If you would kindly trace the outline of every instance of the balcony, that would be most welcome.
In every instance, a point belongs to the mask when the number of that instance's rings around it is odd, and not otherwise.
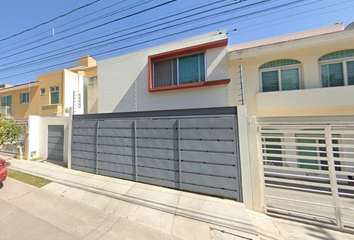
[[[41,108],[41,116],[62,116],[62,104],[53,104],[49,105],[42,105]]]
[[[344,86],[340,87],[319,88],[315,89],[305,89],[288,91],[268,92],[260,93],[256,94],[257,103],[257,107],[259,111],[271,110],[276,110],[287,109],[285,110],[298,109],[330,108],[349,107],[354,107],[354,86]]]
[[[1,115],[5,117],[6,118],[13,118],[12,109],[12,107],[10,106],[2,106],[1,105],[0,110]]]

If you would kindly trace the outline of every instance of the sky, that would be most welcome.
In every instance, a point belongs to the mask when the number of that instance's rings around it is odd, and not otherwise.
[[[346,26],[354,21],[354,0],[199,0],[59,0],[0,0],[0,84],[5,83],[15,85],[35,81],[38,75],[78,65],[76,60],[82,56],[89,55],[99,60],[206,33],[223,29],[228,30],[229,45],[277,36],[321,27],[343,22]]]

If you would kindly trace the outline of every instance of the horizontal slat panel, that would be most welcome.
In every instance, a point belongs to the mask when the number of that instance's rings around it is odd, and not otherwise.
[[[162,179],[156,179],[147,177],[139,176],[138,180],[141,182],[155,185],[168,187],[173,188],[178,188],[179,183],[177,182],[161,180]]]
[[[261,132],[263,134],[272,134],[276,133],[279,134],[290,133],[302,135],[302,134],[306,135],[305,134],[324,135],[325,134],[324,130],[321,130],[323,129],[316,131],[318,130],[303,130],[303,131],[296,129],[298,130],[266,130],[262,129]]]
[[[224,152],[233,153],[236,151],[236,147],[234,142],[211,141],[204,141],[188,140],[184,140],[182,141],[181,142],[181,149],[184,150],[206,151]]]
[[[177,120],[173,119],[169,119],[165,120],[141,120],[137,121],[137,127],[138,129],[145,128],[168,128],[172,129],[173,128],[177,128]]]
[[[81,121],[79,122],[73,121],[73,126],[74,130],[76,128],[96,128],[97,121],[89,121],[81,122]]]
[[[59,150],[63,151],[63,144],[61,143],[48,143],[48,149],[52,149]]]
[[[96,164],[94,160],[87,160],[73,157],[72,159],[72,163],[75,165],[86,167],[93,168],[97,167],[96,166]]]
[[[96,136],[73,136],[72,141],[72,142],[77,143],[93,144],[95,144],[96,138]]]
[[[159,129],[139,129],[137,132],[137,137],[140,138],[155,138],[160,139],[158,138],[165,139],[177,139],[177,130],[175,129],[163,129],[165,130]]]
[[[48,143],[54,143],[52,144],[58,143],[63,144],[64,140],[64,138],[49,137],[48,139]]]
[[[138,175],[141,176],[147,177],[160,179],[172,181],[178,181],[178,172],[162,170],[160,169],[155,169],[149,168],[139,167],[138,171]]]
[[[239,201],[241,200],[237,198],[240,196],[239,195],[236,191],[232,191],[226,190],[221,189],[211,188],[200,186],[188,184],[183,183],[182,188],[184,190],[200,193],[205,194],[222,196],[238,200]]]
[[[126,155],[133,156],[134,154],[134,148],[128,147],[109,146],[103,145],[99,145],[98,148],[98,153],[108,153],[113,154]]]
[[[194,130],[188,129],[181,129],[180,132],[180,138],[183,139],[189,139],[194,140],[192,139],[213,140],[233,140],[236,133],[232,130],[218,129],[192,129]]]
[[[183,128],[233,128],[235,124],[234,125],[234,121],[233,117],[230,117],[226,118],[205,118],[185,119],[181,119],[180,122],[180,127]]]
[[[230,165],[235,165],[236,163],[236,155],[232,154],[225,154],[215,153],[203,152],[183,151],[181,153],[181,159],[187,161],[196,162],[221,164]]]
[[[48,150],[48,159],[50,155],[51,157],[55,156],[63,156],[63,150],[49,149]]]
[[[134,125],[133,124],[134,122],[130,120],[126,121],[122,120],[118,121],[103,121],[99,123],[99,129],[110,128],[133,128]]]
[[[304,155],[300,155],[284,154],[276,154],[266,153],[261,154],[265,157],[274,157],[291,158],[299,159],[314,160],[321,160],[323,161],[328,159],[325,157],[308,156]]]
[[[137,143],[138,147],[146,147],[157,148],[178,149],[178,141],[173,139],[137,139]]]
[[[164,160],[148,158],[143,158],[139,157],[138,159],[138,163],[139,167],[146,167],[162,169],[173,170],[177,170],[179,166],[179,165],[178,161],[168,160]]]
[[[188,173],[183,173],[182,171],[182,179],[183,183],[195,184],[207,187],[222,188],[220,189],[236,190],[237,186],[237,181],[236,179],[228,178],[224,178],[212,176],[194,174]]]
[[[134,145],[134,138],[127,138],[109,137],[98,137],[98,144],[101,145],[109,145],[124,146],[128,146],[133,147]]]
[[[73,150],[72,153],[72,157],[76,157],[84,159],[95,159],[95,154],[94,152],[78,151]]]
[[[77,170],[90,173],[95,173],[95,169],[86,167],[84,167],[73,164],[72,168],[75,170]]]
[[[263,146],[264,145],[281,146],[300,146],[305,147],[303,146],[310,147],[326,147],[326,144],[310,143],[306,143],[290,142],[278,142],[262,141]],[[266,138],[268,137],[263,137]],[[301,139],[303,138],[298,138]]]
[[[96,129],[73,129],[73,136],[96,136]]]
[[[288,171],[293,172],[300,172],[305,174],[306,173],[324,174],[328,174],[328,171],[321,170],[317,170],[304,168],[297,168],[293,167],[279,166],[268,165],[264,165],[264,169],[265,173],[270,173],[272,172],[267,170],[270,170],[286,172]]]
[[[48,125],[48,131],[57,132],[62,132],[64,130],[64,126],[62,125]]]
[[[55,132],[49,131],[48,134],[48,138],[63,138],[64,136],[64,132]]]
[[[102,153],[98,153],[97,158],[98,160],[103,161],[115,163],[119,163],[123,164],[134,165],[134,157],[132,156],[127,156],[111,155]]]
[[[219,165],[206,164],[198,163],[182,162],[182,172],[196,173],[207,174],[216,176],[229,177],[236,178],[237,175],[236,168],[234,167]]]
[[[134,137],[134,130],[130,129],[99,129],[98,137]]]
[[[292,184],[308,186],[313,187],[313,186],[320,187],[330,188],[330,183],[323,183],[312,181],[303,181],[288,179],[273,178],[271,177],[265,177],[265,180],[275,182],[283,183]]]
[[[87,151],[94,152],[96,151],[96,145],[89,144],[77,143],[72,143],[72,146],[73,150]]]
[[[63,160],[63,155],[59,155],[55,154],[52,155],[50,154],[49,153],[47,159],[52,160],[64,161]]]
[[[106,176],[118,178],[128,180],[135,180],[135,176],[128,174],[121,173],[109,171],[98,169],[98,174]]]
[[[99,161],[98,164],[98,169],[110,171],[127,174],[134,174],[134,171],[133,166],[126,165],[120,164],[116,164],[107,162],[103,162]]]
[[[156,149],[152,149],[138,148],[137,152],[139,158],[140,157],[154,158],[167,159],[172,159],[177,160],[178,158],[178,151],[172,150]]]

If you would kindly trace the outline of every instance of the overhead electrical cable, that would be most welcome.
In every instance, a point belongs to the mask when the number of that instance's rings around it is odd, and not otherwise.
[[[100,27],[119,21],[148,11],[171,3],[176,1],[178,0],[172,0],[156,5],[152,7],[147,8],[131,14],[112,20],[84,30],[78,32],[65,37],[60,38],[47,43],[41,44],[43,45],[38,45],[29,49],[24,50],[11,55],[6,56],[1,58],[0,59],[1,60],[14,56],[21,54],[28,51],[42,47],[58,41],[72,37],[78,35],[82,33],[87,32]]]
[[[178,35],[182,33],[183,32],[179,32],[172,34],[168,34],[164,36],[161,36],[136,43],[127,45],[117,48],[95,54],[94,57],[100,56],[112,53],[121,50],[134,47],[142,44],[149,43],[153,42],[154,41],[169,37],[172,35]],[[239,16],[234,17],[232,20],[233,21],[240,18],[253,15],[267,11],[287,6],[301,2],[306,0],[297,0],[295,1],[294,1],[279,5],[263,9],[246,14]],[[186,29],[183,33],[192,31],[200,29],[200,28],[209,27],[217,24],[224,23],[230,20],[231,19],[223,19],[225,20],[221,20],[211,23],[204,24],[204,25]],[[43,68],[37,69],[23,73],[16,74],[14,75],[8,76],[5,78],[9,78],[19,76],[30,73],[36,72],[47,69],[53,67],[57,66],[60,64],[56,64],[51,66],[47,66]],[[75,60],[68,61],[60,63],[61,64],[67,64],[71,63],[76,62],[76,58]]]
[[[52,19],[41,23],[35,26],[28,29],[27,29],[15,34],[2,39],[0,39],[0,42],[7,40],[20,35],[26,32],[28,32],[35,29],[39,27],[47,24],[56,20],[60,18],[62,18],[75,12],[90,6],[97,3],[101,1],[102,0],[96,0],[92,2],[85,5],[81,6],[66,13],[58,16]]]

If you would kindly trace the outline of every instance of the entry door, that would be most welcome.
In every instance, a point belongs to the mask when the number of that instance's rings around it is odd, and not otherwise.
[[[64,161],[63,160],[63,152],[64,132],[64,126],[60,125],[49,125],[48,128],[48,155],[47,159],[52,160]]]

